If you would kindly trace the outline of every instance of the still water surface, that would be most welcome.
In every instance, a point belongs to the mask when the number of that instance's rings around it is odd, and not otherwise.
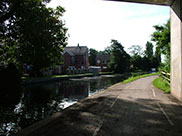
[[[24,128],[31,125],[36,122],[46,118],[50,116],[54,113],[62,110],[82,99],[89,96],[94,94],[101,90],[106,88],[114,84],[122,81],[123,79],[124,78],[120,75],[104,75],[106,76],[87,77],[79,79],[72,79],[64,81],[55,82],[23,87],[22,91],[22,95],[17,99],[19,99],[18,103],[15,103],[13,107],[11,101],[11,107],[5,106],[7,107],[2,107],[0,110],[0,135],[14,135],[19,131]]]

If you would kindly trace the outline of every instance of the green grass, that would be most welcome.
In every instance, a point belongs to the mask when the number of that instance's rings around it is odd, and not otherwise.
[[[168,82],[160,77],[159,77],[157,78],[153,81],[153,85],[157,88],[164,91],[166,93],[170,93],[170,85],[167,83]]]
[[[134,76],[130,77],[122,82],[124,84],[134,81],[138,79],[150,76],[157,75],[160,73],[150,73],[152,74],[147,74],[136,76]]]

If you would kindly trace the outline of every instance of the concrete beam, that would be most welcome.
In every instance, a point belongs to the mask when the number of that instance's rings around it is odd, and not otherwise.
[[[170,10],[171,18],[171,94],[180,100],[182,100],[182,12],[181,14],[182,8],[182,1],[180,0],[175,0],[173,4],[171,6],[171,12]]]
[[[105,0],[108,1],[112,1],[125,2],[129,2],[140,3],[149,4],[162,5],[171,6],[174,0]]]

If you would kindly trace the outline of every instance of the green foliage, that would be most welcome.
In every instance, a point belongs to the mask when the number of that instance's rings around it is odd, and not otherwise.
[[[165,62],[163,66],[165,67],[163,68],[167,70],[167,72],[170,72],[170,20],[168,20],[168,22],[166,24],[162,25],[158,25],[154,26],[155,30],[155,31],[152,35],[152,42],[153,40],[156,44],[157,45],[156,50],[155,56],[157,61],[159,62],[157,63],[161,62],[161,54],[165,55]]]
[[[128,49],[131,55],[130,62],[130,71],[134,72],[135,70],[135,72],[141,70],[143,66],[143,62],[141,54],[142,55],[143,54],[142,51],[142,47],[138,45],[133,45],[129,48]]]
[[[136,56],[134,55],[138,56],[136,55],[142,56],[143,54],[142,47],[138,45],[132,45],[129,49],[128,47],[129,53],[130,51],[131,56]]]
[[[149,61],[147,58],[148,57],[143,56],[144,54],[142,50],[142,47],[138,45],[134,45],[129,48],[128,49],[131,55],[130,64],[130,71],[134,72],[141,71],[148,71],[150,70]]]
[[[146,44],[146,48],[144,52],[145,53],[141,53],[143,52],[141,47],[138,45],[134,45],[129,48],[130,52],[130,54],[132,54],[130,61],[130,70],[134,72],[141,71],[139,70],[144,71],[151,71],[151,68],[155,68],[157,69],[159,65],[159,64],[153,52],[153,44],[151,42],[147,42]]]
[[[55,9],[49,8],[46,7],[46,4],[49,0],[44,1],[40,0],[29,1],[27,0],[18,0],[16,1],[7,1],[3,3],[8,6],[4,8],[5,13],[3,18],[1,24],[5,29],[5,33],[2,33],[3,36],[0,37],[0,52],[5,52],[4,56],[0,53],[1,63],[10,63],[6,60],[10,60],[21,65],[26,64],[32,66],[32,76],[40,76],[41,69],[52,66],[52,65],[61,63],[62,57],[63,47],[65,47],[67,43],[67,29],[61,18],[65,10],[60,6]],[[8,23],[4,23],[7,21],[8,19]]]
[[[142,57],[139,55],[133,55],[135,56],[131,56],[130,62],[131,66],[130,64],[130,70],[134,72],[134,71],[137,72],[135,71],[145,70],[143,69],[145,65],[142,64],[144,64],[143,57]]]
[[[134,77],[142,75],[144,73],[141,71],[137,71],[139,72],[133,72],[131,73],[132,77]]]
[[[95,66],[96,64],[96,57],[98,53],[98,51],[94,49],[90,48],[89,51],[89,65],[91,66]]]
[[[159,89],[162,90],[166,93],[170,93],[170,85],[166,82],[168,81],[166,81],[160,77],[156,78],[153,82],[153,85]]]
[[[166,63],[161,63],[160,68],[159,66],[159,71],[163,71],[167,73],[170,73],[170,62]]]
[[[133,76],[127,79],[122,82],[124,84],[135,81],[135,80],[146,77],[156,75],[158,75],[158,73],[150,73],[152,74],[147,74],[136,76],[133,77]]]
[[[150,60],[154,59],[153,58],[153,44],[152,43],[147,41],[146,45],[145,56]]]
[[[166,24],[162,25],[158,25],[154,26],[155,30],[156,30],[152,35],[152,41],[156,42],[157,47],[161,48],[160,49],[160,52],[168,57],[170,56],[170,22],[168,19],[168,22]]]
[[[111,54],[112,49],[111,46],[108,46],[108,48],[107,46],[103,52],[105,54]]]
[[[158,47],[156,47],[154,58],[154,61],[157,69],[160,65],[161,63],[161,57],[160,48]]]
[[[113,71],[115,73],[123,73],[129,71],[130,56],[128,55],[124,49],[124,47],[116,40],[111,40],[111,52],[110,63],[109,61],[108,66],[112,72]]]
[[[154,47],[152,43],[148,41],[147,42],[146,44],[145,55],[144,55],[146,63],[148,63],[147,67],[148,65],[148,69],[154,68],[158,69],[158,68],[160,64],[160,56],[156,56],[158,55],[156,50],[156,55],[154,55],[153,47]]]

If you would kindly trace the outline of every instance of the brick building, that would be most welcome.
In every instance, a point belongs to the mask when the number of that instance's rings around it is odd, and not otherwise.
[[[108,54],[99,54],[98,56],[97,54],[96,61],[96,66],[100,66],[101,67],[101,71],[104,72],[108,72],[108,68],[107,65],[110,59],[110,55]]]
[[[79,46],[74,46],[66,47],[64,50],[63,56],[64,64],[64,73],[68,73],[68,71],[72,73],[85,73],[87,71],[88,67],[88,50],[87,46],[81,46],[77,45]]]

